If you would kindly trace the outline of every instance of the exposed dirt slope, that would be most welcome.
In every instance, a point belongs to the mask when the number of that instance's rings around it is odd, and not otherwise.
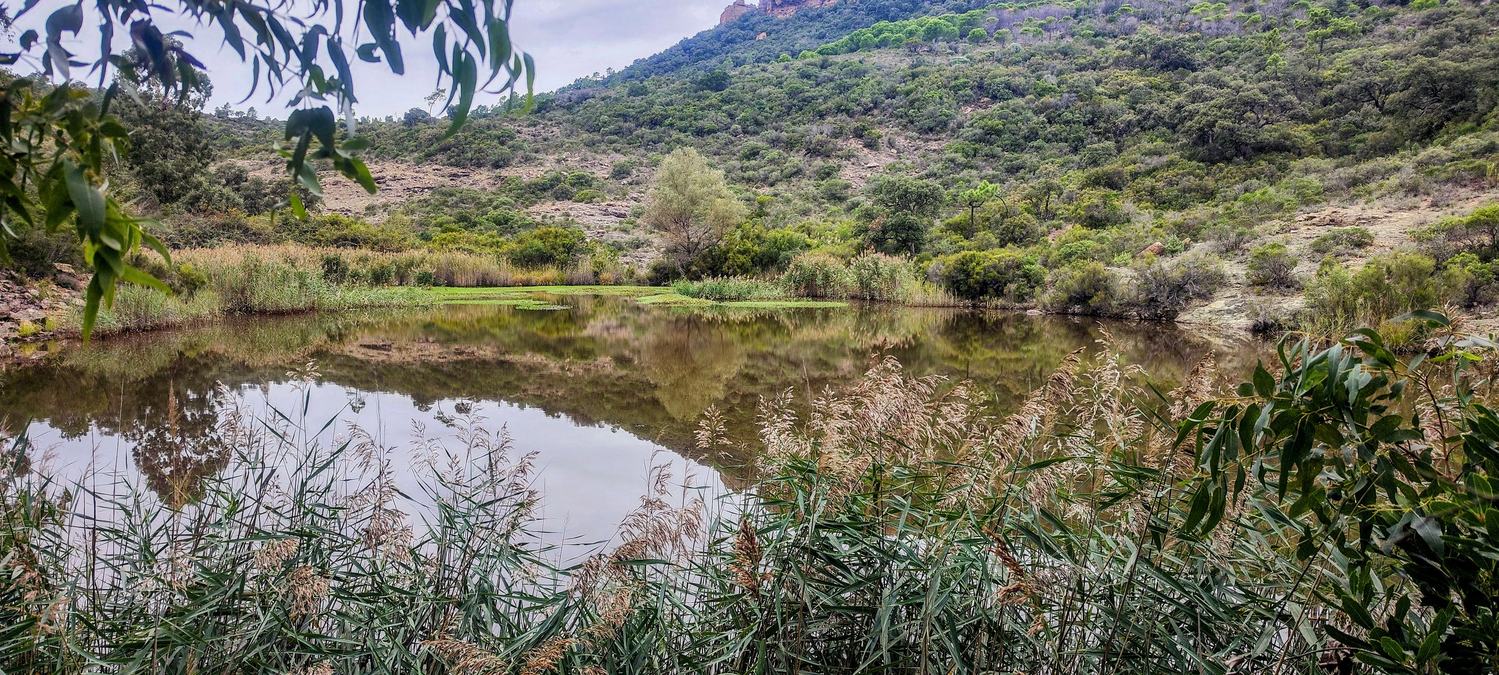
[[[395,161],[370,161],[370,170],[380,190],[372,195],[352,181],[325,172],[322,178],[324,196],[321,208],[327,212],[360,217],[379,223],[402,204],[444,187],[495,189],[507,178],[533,179],[552,171],[584,171],[604,179],[616,158],[584,151],[544,158],[497,170],[462,168],[433,163],[418,164]],[[594,240],[620,245],[622,262],[642,268],[658,255],[653,239],[627,225],[633,207],[644,202],[646,176],[635,176],[622,186],[626,192],[608,201],[597,203],[554,201],[541,202],[528,208],[526,212],[542,221],[576,224]],[[241,162],[251,174],[269,180],[282,180],[283,164],[279,159],[261,162]]]
[[[1465,214],[1484,204],[1499,201],[1499,188],[1450,191],[1439,201],[1429,198],[1387,198],[1358,203],[1336,204],[1305,210],[1288,220],[1272,223],[1266,228],[1272,233],[1254,244],[1279,240],[1299,261],[1297,275],[1303,279],[1313,276],[1323,257],[1313,250],[1312,242],[1334,228],[1361,227],[1373,234],[1373,244],[1367,248],[1340,256],[1339,261],[1352,269],[1360,268],[1370,257],[1415,245],[1412,235],[1423,227],[1445,217]],[[1187,323],[1217,325],[1246,330],[1257,317],[1288,317],[1304,303],[1299,290],[1273,291],[1249,285],[1246,280],[1246,253],[1224,260],[1229,281],[1210,301],[1183,314],[1178,320]],[[1475,317],[1478,325],[1490,328],[1499,327],[1499,318],[1485,314]]]

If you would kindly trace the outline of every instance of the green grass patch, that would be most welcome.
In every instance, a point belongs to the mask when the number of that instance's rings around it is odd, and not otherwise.
[[[456,299],[491,298],[508,298],[530,296],[539,294],[565,296],[589,295],[619,297],[640,297],[662,293],[665,289],[658,287],[632,286],[581,285],[583,286],[529,286],[507,287],[438,287],[414,289],[415,297],[423,297],[439,302],[450,302]]]
[[[637,297],[636,301],[640,304],[654,306],[679,306],[704,307],[718,304],[711,300],[689,297],[673,292],[659,292],[655,294]]]
[[[738,308],[769,309],[814,308],[840,308],[847,307],[848,303],[840,301],[814,300],[758,300],[717,303],[723,307]]]

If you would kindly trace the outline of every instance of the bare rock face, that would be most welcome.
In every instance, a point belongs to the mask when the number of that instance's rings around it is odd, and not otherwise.
[[[802,9],[825,7],[836,4],[837,0],[761,0],[761,9],[779,18],[789,17]]]
[[[758,6],[750,5],[744,0],[734,0],[734,2],[725,8],[720,18],[720,25],[731,23],[754,11],[764,11],[778,18],[786,18],[805,8],[814,8],[830,6],[836,4],[837,0],[759,0]]]
[[[725,8],[720,17],[720,25],[724,25],[740,19],[745,15],[755,10],[755,8],[747,4],[745,0],[735,0],[734,3]]]

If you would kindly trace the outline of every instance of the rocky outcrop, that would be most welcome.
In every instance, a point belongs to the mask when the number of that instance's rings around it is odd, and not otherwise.
[[[50,333],[55,319],[61,317],[83,303],[78,291],[84,287],[86,280],[68,264],[57,264],[55,278],[38,281],[29,280],[13,272],[0,271],[0,360],[12,357],[16,341],[43,337]]]
[[[765,11],[778,18],[786,18],[805,8],[813,8],[830,6],[836,4],[837,0],[760,0],[758,5],[750,5],[744,0],[736,0],[726,8],[721,15],[719,25],[723,25],[733,22],[754,11]]]
[[[779,18],[788,17],[803,9],[825,7],[836,4],[837,0],[761,0],[761,9]]]
[[[747,4],[745,0],[735,0],[735,2],[724,9],[721,15],[719,25],[724,25],[740,19],[745,15],[755,10],[755,8]]]

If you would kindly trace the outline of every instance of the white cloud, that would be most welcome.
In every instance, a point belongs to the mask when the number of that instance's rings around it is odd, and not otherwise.
[[[713,26],[726,0],[515,0],[511,34],[516,45],[532,54],[538,67],[537,87],[541,92],[558,88],[576,79],[611,67],[617,69],[672,45],[683,38]],[[380,65],[353,63],[360,101],[355,112],[371,116],[399,115],[411,107],[427,107],[422,99],[432,91],[437,69],[428,39],[404,39],[403,44],[407,74],[399,78]],[[172,26],[197,33],[188,49],[208,66],[215,88],[210,108],[226,102],[241,110],[255,105],[260,113],[281,116],[285,96],[267,103],[264,90],[245,103],[239,103],[250,91],[251,68],[220,42],[216,29],[193,26],[181,21]],[[85,31],[65,46],[86,58],[97,53],[99,39],[91,4],[85,4]],[[40,28],[51,11],[73,3],[66,0],[42,0],[18,24],[12,39],[28,28]],[[124,48],[126,31],[118,30],[115,39],[116,48]],[[481,94],[476,104],[494,103],[498,96]],[[29,70],[26,63],[16,68],[24,73]]]

